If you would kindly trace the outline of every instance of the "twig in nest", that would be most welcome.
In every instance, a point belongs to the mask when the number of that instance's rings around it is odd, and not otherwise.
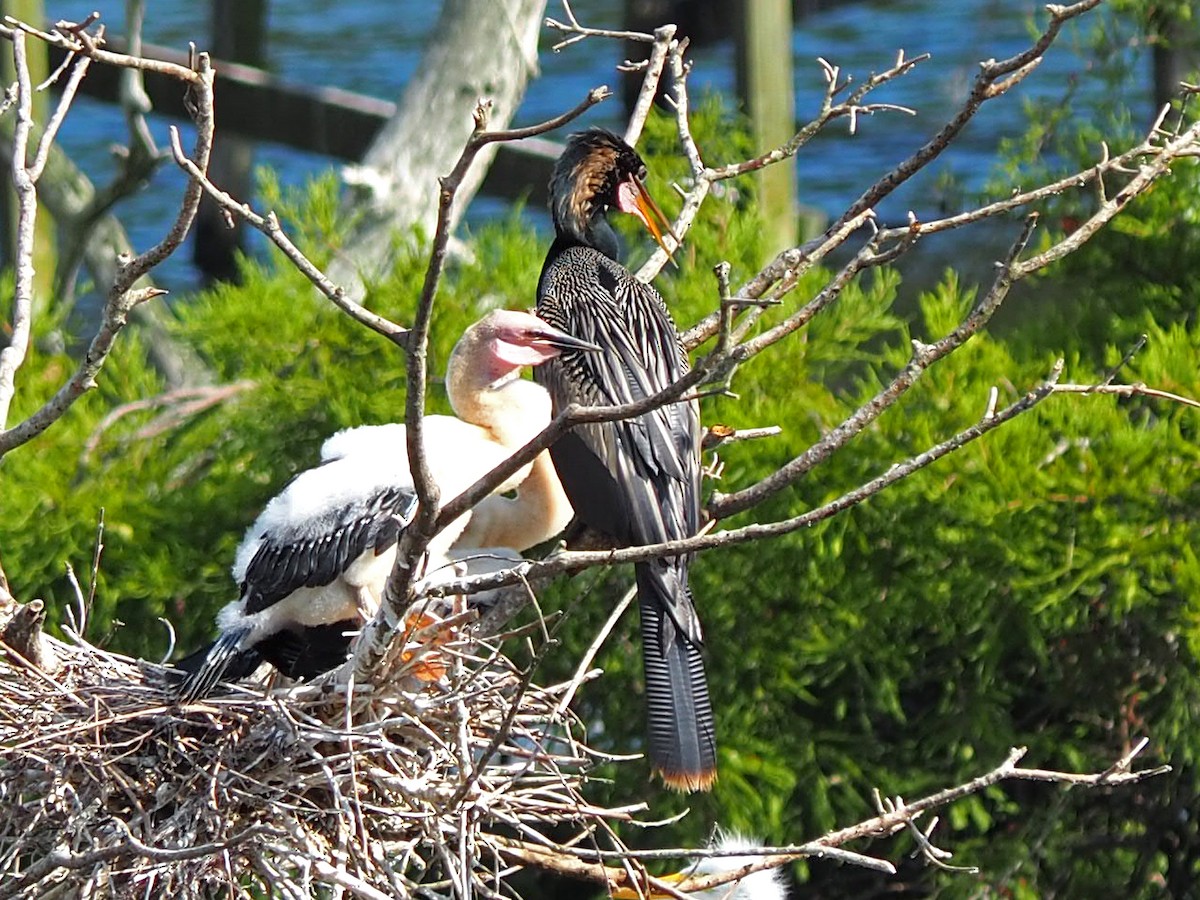
[[[567,685],[539,687],[504,656],[458,630],[430,651],[454,662],[431,682],[406,678],[348,691],[312,685],[266,692],[245,689],[179,708],[165,703],[161,669],[108,653],[81,640],[72,646],[44,637],[63,664],[56,675],[34,669],[11,652],[0,657],[0,795],[10,799],[0,830],[0,897],[33,897],[52,884],[76,892],[100,871],[117,892],[152,879],[158,892],[219,890],[233,881],[252,891],[298,897],[341,885],[361,896],[391,896],[437,889],[443,848],[453,848],[457,896],[497,894],[504,874],[487,848],[490,835],[511,828],[567,832],[576,843],[611,819],[627,820],[643,806],[608,809],[586,802],[580,793],[587,756],[554,736],[575,727],[557,707]]]

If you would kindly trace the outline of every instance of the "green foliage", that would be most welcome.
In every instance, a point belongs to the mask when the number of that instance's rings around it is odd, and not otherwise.
[[[719,731],[721,778],[712,797],[675,798],[649,786],[638,764],[605,770],[614,783],[592,787],[607,800],[650,800],[653,820],[690,805],[694,812],[675,828],[634,834],[637,844],[702,842],[715,821],[779,842],[802,841],[872,813],[871,789],[911,798],[988,770],[1015,745],[1028,745],[1030,766],[1101,770],[1139,734],[1153,737],[1147,756],[1177,766],[1171,779],[1101,794],[1022,784],[999,786],[947,809],[938,836],[960,862],[983,867],[978,878],[905,865],[897,881],[814,863],[798,872],[820,896],[865,895],[899,885],[941,896],[1112,897],[1111,885],[1132,885],[1123,896],[1153,897],[1152,879],[1187,885],[1196,873],[1200,610],[1196,411],[1156,399],[1071,395],[1059,397],[849,511],[801,533],[701,556],[692,574],[709,644],[709,672]],[[249,379],[253,386],[176,424],[161,422],[158,409],[136,409],[98,430],[110,409],[161,392],[135,334],[127,335],[98,388],[39,442],[6,458],[0,548],[18,596],[45,596],[53,609],[70,602],[63,561],[87,571],[99,508],[107,523],[96,614],[121,650],[158,657],[166,640],[154,616],[169,615],[187,648],[208,635],[213,611],[233,596],[227,569],[243,529],[290,474],[314,462],[319,441],[342,425],[399,419],[405,381],[400,353],[323,302],[303,278],[274,256],[245,262],[243,284],[202,293],[177,305],[177,335],[199,349],[223,383]],[[1090,382],[1122,358],[1132,336],[1146,331],[1150,341],[1121,377],[1200,398],[1200,326],[1188,306],[1187,277],[1197,245],[1187,195],[1166,182],[1028,298],[1002,338],[984,334],[927,372],[902,401],[796,486],[728,525],[779,519],[808,511],[979,420],[994,385],[1003,405],[1018,398],[1064,356],[1067,380]],[[779,424],[783,436],[724,448],[721,491],[748,485],[804,450],[887,383],[907,361],[911,337],[939,338],[955,326],[975,295],[949,272],[908,318],[893,310],[899,278],[885,269],[851,284],[809,327],[742,367],[732,386],[741,396],[706,398],[703,419],[741,427]],[[473,260],[450,266],[434,318],[432,369],[440,371],[456,335],[488,305],[529,306],[546,241],[515,215],[472,235]],[[761,265],[751,180],[715,191],[685,249],[658,283],[680,323],[690,323],[713,308],[715,262],[729,260],[735,285]],[[643,735],[637,626],[631,614],[598,657],[606,676],[584,688],[577,707],[598,745],[621,753],[638,749]],[[571,612],[542,680],[567,675],[631,579],[628,571],[590,572],[555,586],[541,602]],[[309,251],[334,247],[340,232],[331,179],[294,198],[267,191]],[[408,250],[370,298],[376,310],[405,321],[419,293],[425,262],[420,248]],[[710,101],[696,121],[697,137],[714,162],[743,154],[741,131]],[[651,117],[650,189],[670,209],[669,179],[683,177],[666,121]],[[31,409],[58,386],[71,361],[38,354],[22,372],[20,407]],[[828,273],[810,272],[787,302],[793,308],[820,290]],[[901,860],[905,837],[876,851]],[[637,262],[646,244],[629,231],[630,256]]]
[[[1039,353],[1077,346],[1090,360],[1099,361],[1110,344],[1127,350],[1147,329],[1195,316],[1194,273],[1200,263],[1200,219],[1193,199],[1200,188],[1200,170],[1194,160],[1178,160],[1171,175],[1123,209],[1121,215],[1088,242],[1083,251],[1068,256],[1034,292],[1018,292],[1006,312],[1008,318],[1036,319],[1040,326],[1022,330],[1021,348]],[[1195,0],[1147,3],[1142,0],[1129,0],[1088,18],[1093,25],[1080,52],[1093,74],[1105,86],[1086,107],[1077,85],[1067,84],[1061,97],[1026,104],[1027,129],[1022,136],[1001,142],[1002,161],[986,192],[993,197],[1005,193],[1012,184],[1026,185],[1061,177],[1097,162],[1108,147],[1114,155],[1140,142],[1147,126],[1144,114],[1130,111],[1145,106],[1145,80],[1134,75],[1150,66],[1146,47],[1162,39],[1147,40],[1143,30],[1156,30],[1156,24],[1173,18],[1190,29],[1195,15]],[[1095,211],[1098,200],[1093,189],[1081,192],[1066,191],[1040,206],[1043,247],[1069,233]],[[1121,186],[1120,178],[1109,177],[1105,187],[1110,198]],[[1174,112],[1167,119],[1168,128],[1176,119]]]
[[[96,522],[103,510],[106,528],[92,635],[104,635],[119,620],[112,644],[123,651],[160,658],[168,635],[155,617],[169,616],[183,646],[195,645],[211,632],[213,612],[234,595],[228,570],[241,535],[265,503],[292,474],[315,463],[320,442],[340,427],[402,419],[405,379],[403,354],[332,307],[277,253],[265,261],[244,260],[242,284],[219,286],[176,305],[176,337],[194,346],[221,383],[250,382],[243,391],[176,424],[160,417],[163,408],[125,408],[164,391],[134,331],[127,332],[94,391],[38,442],[14,452],[3,463],[7,515],[0,527],[0,549],[18,597],[43,596],[57,612],[74,597],[63,571],[68,562],[84,577],[91,564]],[[512,221],[484,229],[475,242],[475,262],[452,267],[443,290],[431,346],[431,369],[440,374],[457,335],[487,307],[527,305],[536,281],[536,239],[527,227]],[[337,188],[332,176],[310,186],[303,195],[281,195],[266,177],[266,193],[295,237],[320,263],[338,229],[332,218]],[[410,320],[423,280],[427,257],[420,246],[406,248],[389,279],[373,287],[369,305],[396,320]],[[73,364],[67,357],[34,355],[23,372],[15,417],[35,408],[56,389]],[[449,409],[436,385],[430,400],[435,412]],[[127,412],[113,423],[102,422],[114,407]]]

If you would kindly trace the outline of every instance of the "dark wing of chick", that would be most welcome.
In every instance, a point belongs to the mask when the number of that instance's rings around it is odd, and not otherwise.
[[[244,613],[250,615],[272,606],[302,587],[320,587],[331,583],[357,559],[369,550],[377,554],[395,544],[402,529],[413,520],[418,498],[410,485],[381,487],[359,496],[334,502],[312,515],[269,528],[257,537],[259,544],[241,578],[241,590],[246,604]]]

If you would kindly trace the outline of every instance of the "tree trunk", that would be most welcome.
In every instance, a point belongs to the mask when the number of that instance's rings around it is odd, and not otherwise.
[[[363,284],[387,274],[393,260],[394,234],[419,224],[427,235],[435,229],[440,177],[450,173],[473,127],[473,109],[480,98],[492,100],[491,128],[503,128],[509,123],[523,96],[527,81],[537,71],[537,38],[547,0],[445,0],[438,23],[419,67],[405,89],[396,114],[378,136],[360,165],[347,171],[345,180],[352,186],[345,203],[347,212],[359,217],[331,268],[331,276],[357,298],[363,295]],[[495,145],[483,151],[458,192],[454,215],[455,222],[475,194],[494,155]],[[564,97],[564,108],[581,99]]]

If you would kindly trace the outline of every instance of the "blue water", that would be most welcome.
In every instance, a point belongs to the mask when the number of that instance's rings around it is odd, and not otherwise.
[[[836,124],[804,151],[799,160],[802,201],[835,216],[867,186],[935,133],[966,95],[981,59],[1009,57],[1029,45],[1031,21],[1044,22],[1043,4],[1021,0],[959,0],[951,4],[928,0],[844,2],[798,22],[793,40],[798,121],[808,121],[818,110],[824,84],[817,57],[823,57],[860,79],[889,66],[901,48],[909,57],[928,52],[933,57],[905,78],[874,95],[874,99],[918,108],[916,117],[891,112],[860,121],[857,135],[848,136],[845,122]],[[269,69],[291,81],[330,85],[395,100],[415,66],[437,18],[438,3],[394,0],[272,0],[269,23]],[[952,174],[968,189],[977,189],[994,169],[997,143],[1026,129],[1021,99],[1059,96],[1085,66],[1084,56],[1075,52],[1091,28],[1068,28],[1043,66],[1016,91],[1018,97],[990,102],[943,161],[885,202],[878,211],[884,220],[897,220],[910,208],[927,215],[954,201],[939,190],[943,178]],[[558,35],[545,28],[541,42],[541,77],[531,83],[517,122],[536,122],[576,103],[590,87],[603,83],[616,87],[623,47],[617,42],[589,39],[558,53],[549,52]],[[62,145],[98,181],[112,170],[108,147],[124,140],[123,120],[111,107],[81,98],[62,133]],[[147,191],[119,210],[139,249],[160,236],[182,189],[182,177],[173,164],[166,164]],[[199,0],[149,0],[145,31],[146,41],[184,48],[189,40],[206,46],[208,4]],[[729,41],[693,50],[692,92],[733,90],[733,47]],[[336,162],[266,143],[259,148],[256,161],[276,168],[285,184],[295,185]],[[599,27],[618,27],[619,4],[597,0],[578,0],[572,5],[581,21]],[[177,290],[193,286],[195,277],[183,253],[157,274]],[[1077,115],[1090,115],[1107,100],[1100,85],[1074,97]],[[588,114],[590,123],[617,125],[623,112],[615,98]],[[114,33],[123,31],[123,3],[109,2],[96,6]],[[50,18],[76,18],[95,4],[46,3]],[[477,218],[496,213],[496,202],[480,197],[472,214]],[[168,121],[157,118],[152,127],[165,148]],[[557,2],[552,0],[547,14],[562,18]]]

